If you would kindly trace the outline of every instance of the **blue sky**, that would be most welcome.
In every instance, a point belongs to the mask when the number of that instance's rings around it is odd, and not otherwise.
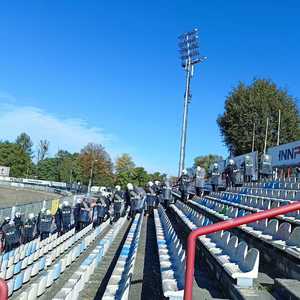
[[[178,164],[179,136],[181,124],[184,86],[184,73],[179,64],[177,48],[177,36],[195,27],[199,28],[200,48],[203,55],[208,56],[208,60],[197,68],[192,83],[192,101],[190,108],[187,154],[187,165],[191,165],[195,156],[210,153],[226,155],[227,151],[222,142],[216,122],[217,115],[222,113],[226,94],[240,81],[250,82],[254,77],[270,77],[280,86],[288,89],[292,95],[299,97],[300,9],[299,1],[153,1],[58,1],[6,1],[0,3],[0,138],[14,139],[20,131],[27,131],[36,143],[41,138],[49,138],[51,145],[51,154],[62,148],[77,152],[88,141],[103,143],[114,159],[121,153],[128,151],[139,165],[143,165],[149,170],[159,170],[176,174]]]

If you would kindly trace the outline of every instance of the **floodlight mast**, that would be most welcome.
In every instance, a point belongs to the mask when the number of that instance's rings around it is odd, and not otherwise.
[[[191,79],[194,74],[194,66],[198,63],[200,63],[207,59],[207,57],[200,57],[199,49],[198,34],[197,36],[198,30],[194,29],[193,31],[182,34],[179,38],[179,49],[182,67],[185,69],[186,75],[186,79],[184,99],[183,117],[181,133],[180,152],[179,167],[178,176],[181,176],[182,172],[185,167],[185,158],[186,146],[187,134],[188,112],[188,106],[190,102],[192,97],[190,91]]]

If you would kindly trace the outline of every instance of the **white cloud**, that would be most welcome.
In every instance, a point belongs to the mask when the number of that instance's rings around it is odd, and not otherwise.
[[[72,152],[79,151],[85,145],[90,142],[105,144],[105,146],[111,143],[113,139],[112,135],[106,134],[101,128],[95,127],[91,127],[85,120],[69,118],[60,118],[38,108],[34,107],[21,107],[5,103],[0,105],[0,129],[1,133],[0,138],[5,140],[6,139],[11,141],[15,139],[21,132],[25,132],[30,135],[35,145],[37,145],[40,139],[46,139],[50,141],[50,154],[56,153],[58,149],[64,149]]]
[[[59,149],[67,150],[71,152],[79,152],[88,142],[99,143],[105,146],[114,161],[121,153],[130,153],[137,166],[142,166],[148,171],[152,172],[156,171],[167,172],[171,174],[175,173],[159,161],[159,157],[155,158],[145,158],[143,154],[143,149],[137,149],[135,145],[128,145],[123,143],[123,141],[113,134],[106,133],[102,128],[90,126],[86,120],[71,118],[64,118],[55,116],[48,112],[36,107],[24,106],[20,106],[16,105],[17,101],[13,96],[0,92],[0,140],[5,140],[14,141],[19,134],[23,132],[29,134],[34,144],[34,152],[36,147],[41,139],[46,139],[50,141],[50,147],[49,152],[50,156],[54,155]]]

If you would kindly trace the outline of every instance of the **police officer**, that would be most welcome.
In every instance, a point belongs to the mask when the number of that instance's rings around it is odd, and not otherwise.
[[[155,201],[155,207],[157,207],[159,202],[160,202],[161,198],[161,194],[162,190],[161,182],[159,180],[155,180],[154,183],[153,188],[155,192],[156,196]]]
[[[24,224],[22,216],[20,212],[16,212],[15,216],[13,221],[14,221],[15,226],[17,230],[18,235],[21,242],[23,239],[23,234]]]
[[[97,216],[96,221],[96,226],[98,226],[103,222],[104,222],[107,211],[107,207],[106,200],[104,196],[105,195],[100,195],[97,200],[96,203]]]
[[[81,230],[87,226],[90,222],[90,209],[89,205],[87,201],[83,200],[80,204],[79,222],[79,224],[80,230]]]
[[[254,170],[254,166],[252,157],[248,155],[246,155],[244,161],[242,165],[244,177],[244,182],[251,182],[253,177]]]
[[[115,190],[112,195],[112,201],[113,205],[114,215],[113,221],[115,222],[120,218],[122,210],[123,203],[124,201],[123,197],[124,197],[123,193],[121,190],[121,186],[117,185],[115,188]]]
[[[197,166],[195,174],[195,184],[196,194],[198,197],[202,197],[203,195],[205,180],[206,172],[204,168],[200,166]]]
[[[79,219],[80,213],[80,205],[82,200],[79,197],[78,199],[77,197],[76,202],[73,212],[74,220],[75,229],[77,233],[80,229],[80,223],[79,221],[80,217]]]
[[[218,163],[214,163],[212,168],[211,177],[211,181],[212,189],[214,192],[218,190],[219,182],[220,177],[221,175],[219,171],[219,168]]]
[[[7,252],[8,252],[16,248],[20,245],[20,237],[17,229],[13,221],[8,217],[6,217],[4,222],[2,225],[2,245],[4,241],[4,251]]]
[[[141,201],[139,193],[137,192],[132,183],[128,183],[127,186],[128,193],[130,200],[130,209],[129,213],[128,218],[134,218],[136,213],[140,211],[142,209],[141,206]]]
[[[228,165],[227,166],[225,170],[226,177],[227,187],[232,187],[236,186],[238,173],[238,170],[235,163],[233,159],[229,159]]]
[[[33,240],[35,236],[36,232],[36,221],[35,217],[33,213],[30,213],[27,220],[24,224],[24,243],[27,243]]]
[[[54,217],[56,228],[56,230],[60,236],[62,233],[62,206],[60,203],[59,207],[58,207]]]
[[[153,183],[152,181],[149,181],[147,185],[145,187],[146,197],[145,210],[145,214],[151,215],[156,204],[157,192],[156,188]]]
[[[49,209],[45,210],[46,209],[42,209],[38,217],[37,228],[38,226],[38,231],[40,235],[41,240],[45,239],[50,236],[52,224],[53,219],[51,213]]]
[[[71,206],[70,206],[68,201],[64,201],[61,210],[62,228],[63,234],[71,229],[71,222],[72,210]]]
[[[163,186],[162,190],[162,194],[163,204],[165,208],[166,209],[167,209],[172,201],[172,189],[168,180],[166,180]]]
[[[187,202],[188,198],[188,188],[190,183],[190,179],[187,173],[187,170],[184,169],[182,172],[182,174],[179,178],[177,182],[179,186],[179,190],[181,194],[181,199],[183,202]]]
[[[272,163],[271,156],[267,154],[263,154],[261,158],[260,171],[260,175],[262,179],[268,179],[272,177],[273,173],[272,167]]]

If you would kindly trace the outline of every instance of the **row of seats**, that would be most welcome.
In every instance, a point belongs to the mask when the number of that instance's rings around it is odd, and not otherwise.
[[[288,200],[290,201],[294,201],[300,199],[300,191],[293,190],[275,189],[257,188],[237,187],[231,187],[226,190],[229,192],[238,193],[244,195],[251,195],[261,197],[265,197],[279,199],[287,201]]]
[[[92,223],[77,233],[71,236],[61,244],[59,245],[46,255],[44,255],[31,265],[17,275],[7,281],[9,292],[9,297],[14,292],[20,289],[23,285],[27,283],[34,277],[39,274],[40,276],[37,278],[38,282],[29,285],[17,298],[24,300],[26,299],[31,300],[43,294],[46,288],[50,287],[55,280],[60,276],[60,273],[64,272],[65,268],[71,264],[84,250],[90,242],[92,233],[88,234],[92,229]],[[61,255],[73,246],[78,241],[83,238],[84,238],[80,243],[75,246],[65,255],[61,259]]]
[[[198,239],[205,247],[216,261],[226,272],[232,279],[236,280],[238,287],[253,287],[254,281],[258,276],[259,260],[259,251],[255,248],[248,250],[248,246],[246,242],[242,241],[239,242],[236,236],[231,237],[230,233],[221,231],[205,236],[199,237]],[[211,224],[212,222],[210,219],[200,214],[190,207],[177,200],[176,205],[171,205],[171,207],[174,211],[190,229],[190,230]]]
[[[273,246],[279,248],[284,251],[292,255],[299,260],[300,257],[300,227],[295,227],[292,232],[292,227],[290,223],[284,222],[280,224],[277,219],[273,219],[269,220],[265,219],[245,225],[240,226],[240,228],[265,242],[267,242],[269,246]],[[223,220],[234,218],[238,216],[244,215],[239,213],[243,211],[236,208],[232,207],[228,209],[228,206],[225,210],[225,205],[213,200],[202,199],[204,200],[191,201],[191,203]],[[228,213],[229,210],[232,213]],[[246,215],[247,213],[243,214]]]
[[[164,296],[169,299],[182,299],[184,291],[185,258],[185,252],[180,241],[177,236],[177,235],[164,210],[160,205],[157,210],[154,211],[154,217],[156,232],[157,243],[159,255],[161,277],[162,279],[162,285]]]
[[[75,228],[66,233],[59,237],[58,237],[57,233],[51,236],[46,239],[41,241],[37,239],[31,242],[21,246],[9,252],[4,254],[2,258],[1,268],[1,272],[0,277],[7,280],[18,274],[32,264],[48,253],[54,254],[57,250],[59,245],[63,244],[65,246],[64,242],[72,237],[75,233]],[[46,266],[51,264],[48,259],[46,262]]]
[[[127,300],[129,296],[129,291],[134,270],[135,262],[139,241],[142,223],[143,221],[143,213],[136,215],[133,221],[118,259],[106,288],[105,292],[102,298],[104,300],[109,300],[118,299]]]
[[[278,189],[297,190],[299,190],[300,188],[300,182],[295,178],[288,178],[285,180],[280,180],[264,182],[255,182],[245,183],[245,186],[248,187],[259,188]]]
[[[53,300],[73,300],[79,298],[79,294],[84,288],[84,286],[88,281],[90,277],[94,272],[95,269],[101,262],[115,238],[124,224],[126,220],[123,216],[115,223],[113,225],[106,235],[104,236],[93,250],[91,254],[82,262],[77,271],[73,273],[71,277],[54,297]]]
[[[33,260],[36,252],[38,252],[40,248],[44,248],[48,245],[53,241],[57,240],[57,234],[53,234],[55,235],[51,235],[47,238],[41,241],[40,242],[40,238],[37,238],[29,243],[23,244],[18,247],[17,248],[3,254],[0,259],[1,265],[1,272],[0,277],[2,278],[6,278],[6,273],[7,269],[23,260],[27,257],[30,257],[31,260]]]
[[[288,204],[290,202],[278,201],[273,199],[263,198],[255,198],[252,196],[241,196],[241,195],[224,192],[220,193],[215,192],[208,196],[203,200],[207,202],[208,207],[210,205],[214,206],[216,202],[223,203],[225,207],[235,207],[238,212],[238,216],[244,215],[246,211],[254,212],[258,212],[264,210],[266,210]],[[300,211],[295,211],[289,213],[285,215],[281,215],[275,218],[281,219],[280,220],[288,222],[296,226],[300,224]]]

